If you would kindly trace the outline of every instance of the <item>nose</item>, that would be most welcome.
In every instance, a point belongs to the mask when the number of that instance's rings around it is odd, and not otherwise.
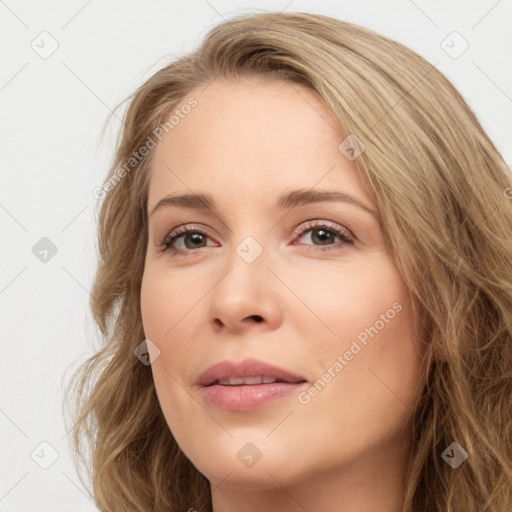
[[[281,324],[283,320],[284,289],[268,266],[269,261],[264,251],[257,259],[251,262],[234,251],[228,262],[229,268],[213,288],[210,294],[209,314],[211,323],[215,331],[227,334],[241,334],[247,330],[256,328],[260,331],[277,329]]]

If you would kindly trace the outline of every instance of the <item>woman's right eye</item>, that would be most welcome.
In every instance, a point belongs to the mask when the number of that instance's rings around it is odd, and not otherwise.
[[[320,251],[324,251],[342,249],[345,245],[354,243],[351,233],[345,228],[327,221],[317,221],[307,222],[294,231],[301,238],[308,236],[312,241],[319,241],[319,244],[298,244],[311,246],[307,250]],[[166,236],[160,244],[160,252],[167,252],[172,251],[172,256],[184,255],[206,247],[207,240],[211,239],[207,233],[195,226],[184,226],[174,230]],[[339,242],[335,243],[330,243],[338,237]],[[313,233],[317,233],[314,238]]]
[[[173,251],[172,255],[182,254],[186,252],[190,252],[205,247],[205,245],[199,245],[206,242],[209,237],[206,233],[196,228],[179,228],[168,234],[161,244],[162,252]],[[176,247],[177,243],[179,245],[185,245],[181,247]]]

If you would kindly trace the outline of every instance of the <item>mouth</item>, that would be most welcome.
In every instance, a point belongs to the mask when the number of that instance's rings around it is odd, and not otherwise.
[[[224,361],[211,367],[201,374],[198,383],[201,387],[201,392],[206,401],[213,406],[230,411],[247,411],[261,408],[279,399],[291,395],[307,384],[307,380],[301,376],[274,365],[253,359],[247,359],[238,363]]]
[[[273,377],[264,377],[258,376],[256,377],[235,377],[219,379],[215,381],[209,385],[236,386],[243,386],[263,384],[284,383],[295,384],[301,382],[307,382],[304,380],[286,380],[280,379]]]

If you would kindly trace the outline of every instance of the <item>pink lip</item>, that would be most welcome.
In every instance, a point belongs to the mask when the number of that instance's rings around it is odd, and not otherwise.
[[[247,411],[263,407],[278,399],[292,394],[305,385],[307,380],[303,377],[273,365],[254,359],[246,359],[238,363],[223,361],[214,365],[201,374],[197,382],[205,399],[213,405],[226,410],[237,411]],[[278,382],[262,384],[231,386],[218,384],[217,380],[233,377],[271,377],[284,382]]]
[[[201,374],[197,383],[202,386],[208,386],[218,380],[233,377],[252,377],[263,376],[275,378],[283,381],[295,383],[306,380],[304,377],[290,372],[274,365],[251,358],[236,363],[229,361],[222,361],[210,367]]]

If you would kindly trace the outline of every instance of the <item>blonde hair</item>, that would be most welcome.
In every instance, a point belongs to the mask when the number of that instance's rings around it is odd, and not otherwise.
[[[505,162],[460,94],[438,69],[405,46],[365,28],[321,15],[271,12],[237,17],[213,28],[197,50],[178,59],[156,72],[131,97],[115,159],[105,183],[138,150],[194,88],[220,78],[235,79],[251,75],[305,85],[317,91],[347,132],[356,136],[366,147],[355,162],[375,198],[382,221],[385,243],[412,295],[415,317],[415,336],[426,348],[422,369],[421,395],[412,412],[414,436],[407,473],[403,511],[499,512],[512,509],[512,200],[512,178]],[[101,349],[80,367],[70,386],[75,407],[73,438],[77,463],[89,463],[94,499],[101,510],[108,512],[123,510],[212,510],[209,483],[181,451],[167,425],[157,399],[151,371],[134,356],[134,350],[144,339],[139,298],[147,240],[147,178],[152,156],[150,152],[106,192],[99,215],[99,263],[92,292],[91,310],[105,340]],[[468,453],[468,457],[456,470],[444,461],[441,454],[454,441]]]

